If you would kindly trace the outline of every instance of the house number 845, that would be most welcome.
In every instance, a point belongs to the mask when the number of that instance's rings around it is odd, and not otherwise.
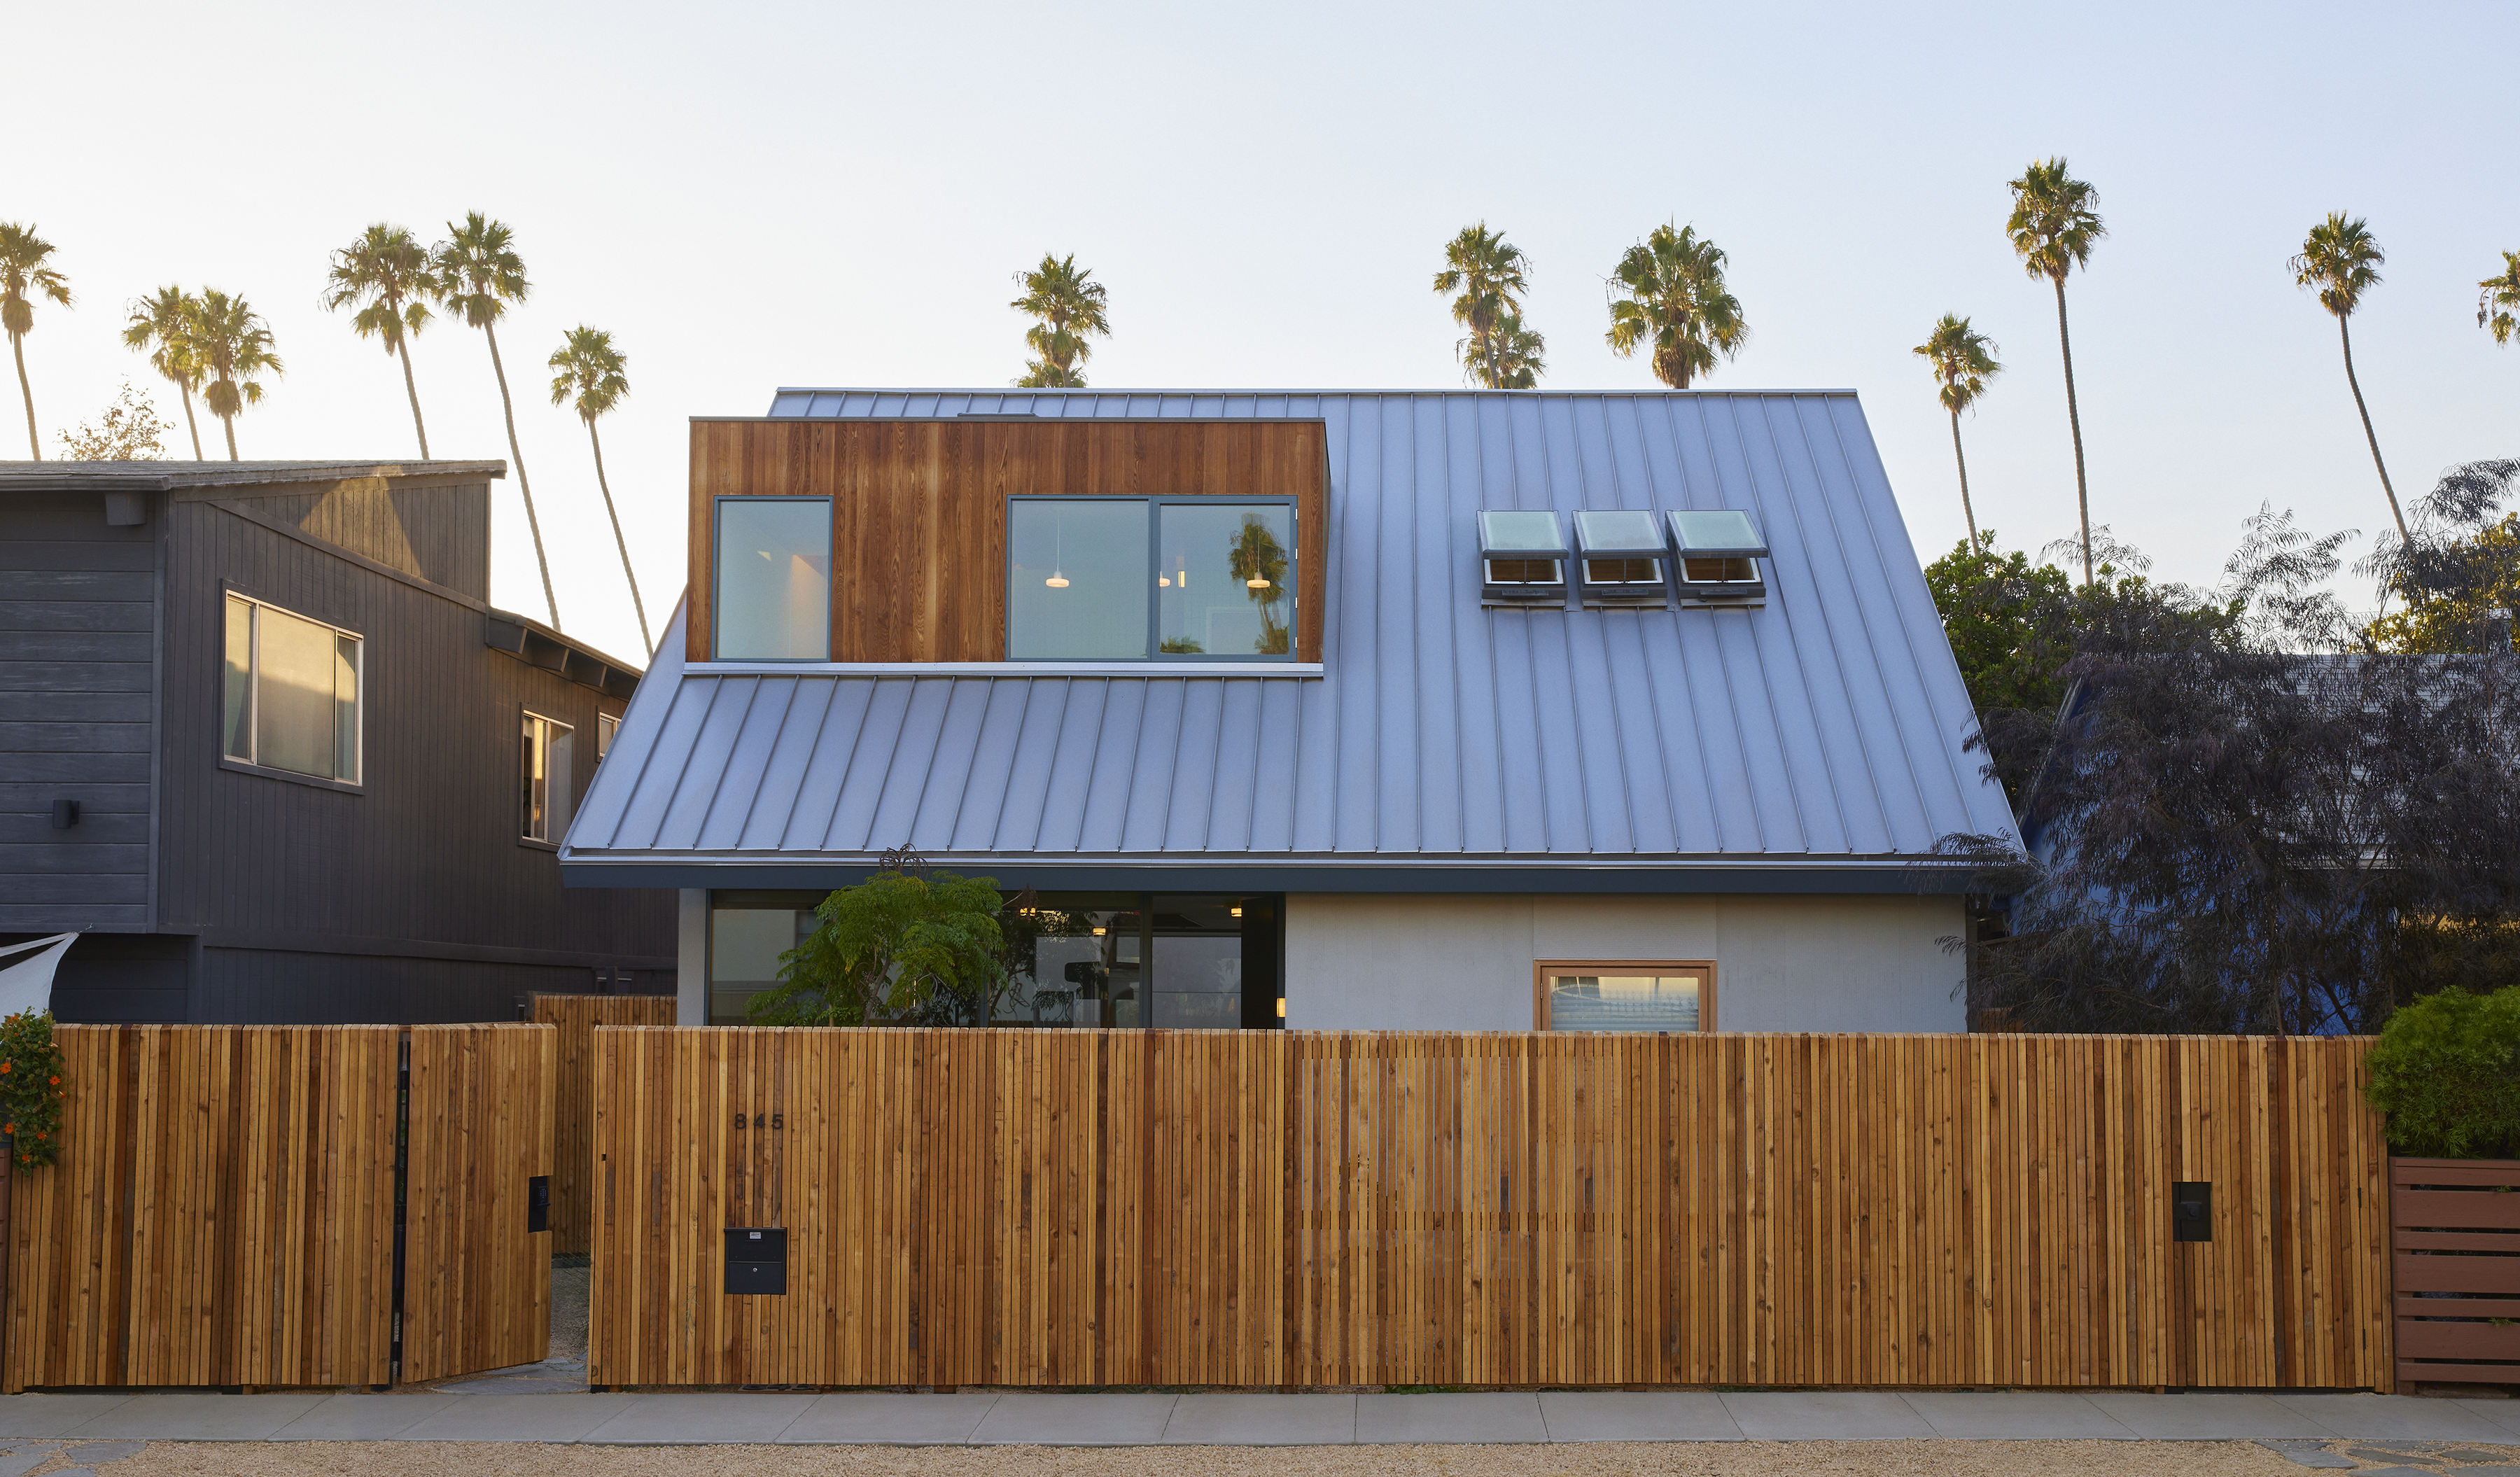
[[[758,1114],[746,1115],[740,1112],[733,1115],[733,1127],[737,1130],[768,1128],[774,1130],[784,1130],[784,1113]]]

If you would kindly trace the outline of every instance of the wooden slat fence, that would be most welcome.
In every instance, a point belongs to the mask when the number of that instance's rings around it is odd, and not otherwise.
[[[2383,1145],[2356,1081],[2367,1041],[2214,1038],[1496,1035],[606,1028],[597,1032],[592,1381],[611,1385],[792,1384],[2258,1386],[2392,1388]],[[787,1297],[723,1295],[721,1228],[785,1226],[790,1263]],[[2169,1186],[2182,1179],[2214,1184],[2213,1242],[2173,1242]]]
[[[411,1027],[404,1313],[401,1379],[411,1383],[536,1362],[548,1357],[551,1255],[549,1232],[528,1232],[528,1180],[553,1173],[557,1032],[544,1024],[495,1024]]]
[[[449,1056],[475,1087],[440,1093],[441,1111],[416,1091],[411,1117],[415,1201],[481,1194],[506,1201],[522,1231],[522,1184],[509,1191],[492,1183],[518,1159],[454,1108],[509,1091],[516,1059],[549,1058],[551,1030],[533,1027],[358,1027],[59,1026],[67,1092],[61,1163],[15,1175],[7,1235],[7,1342],[0,1388],[148,1385],[254,1386],[383,1385],[391,1379],[396,1135],[402,1040],[409,1033],[419,1061]],[[478,1233],[464,1231],[451,1289],[414,1279],[405,1323],[429,1329],[439,1301],[473,1285]],[[525,1340],[485,1338],[469,1325],[438,1342],[459,1369],[497,1367]],[[540,1143],[548,1163],[548,1098]]]
[[[531,998],[530,1020],[555,1026],[558,1032],[551,1251],[556,1255],[585,1255],[591,1246],[594,1032],[598,1026],[673,1025],[678,1002],[671,996],[535,995]]]
[[[2402,1382],[2506,1383],[2520,1381],[2520,1161],[2473,1161],[2399,1158],[2390,1160],[2398,1380]]]

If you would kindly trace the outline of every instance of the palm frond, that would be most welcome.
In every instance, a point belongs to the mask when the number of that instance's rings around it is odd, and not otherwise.
[[[2085,266],[2094,246],[2108,234],[2096,210],[2097,193],[2089,183],[2072,178],[2065,157],[2057,157],[2029,164],[2021,177],[2009,182],[2013,202],[2005,230],[2028,274],[2060,282],[2075,268]]]

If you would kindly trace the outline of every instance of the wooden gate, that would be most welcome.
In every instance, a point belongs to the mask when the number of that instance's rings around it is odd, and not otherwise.
[[[2356,1091],[2365,1041],[2207,1038],[1497,1035],[606,1028],[597,1032],[596,1216],[589,1378],[599,1384],[1310,1384],[2392,1387],[2380,1122]],[[724,1228],[786,1230],[785,1296],[724,1292]],[[2211,1184],[2210,1241],[2174,1239],[2171,1189],[2182,1180]]]
[[[2501,1383],[2520,1381],[2520,1162],[2399,1158],[2390,1160],[2399,1382]]]
[[[586,1255],[591,1246],[594,1032],[598,1026],[673,1025],[678,1002],[671,996],[535,995],[531,999],[530,1019],[555,1026],[558,1031],[554,1132],[556,1150],[552,1194],[552,1252],[556,1255]]]
[[[393,1027],[59,1026],[68,1096],[59,1164],[15,1175],[8,1227],[5,1388],[153,1385],[259,1386],[384,1385],[393,1379],[397,1150],[405,1037],[415,1065],[408,1187],[416,1207],[484,1201],[512,1207],[515,1225],[428,1223],[451,1252],[406,1281],[406,1337],[419,1330],[447,1373],[540,1359],[542,1292],[517,1320],[535,1320],[535,1330],[483,1325],[461,1315],[485,1276],[503,1276],[501,1293],[547,1287],[548,1268],[519,1275],[524,1187],[501,1182],[549,1157],[550,1029],[524,1026]],[[496,1100],[531,1149],[483,1132],[462,1104]]]

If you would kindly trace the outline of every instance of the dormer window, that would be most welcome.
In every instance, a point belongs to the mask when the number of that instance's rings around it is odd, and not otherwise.
[[[1587,605],[1659,606],[1668,603],[1662,568],[1667,550],[1651,514],[1639,511],[1582,511],[1574,514],[1580,571],[1580,593]]]
[[[1685,601],[1725,603],[1766,596],[1760,563],[1771,552],[1747,514],[1733,510],[1672,512],[1668,515],[1679,563],[1679,589]]]
[[[1514,604],[1562,604],[1566,591],[1565,563],[1570,557],[1553,511],[1482,511],[1477,515],[1483,571],[1482,596],[1485,601]]]

